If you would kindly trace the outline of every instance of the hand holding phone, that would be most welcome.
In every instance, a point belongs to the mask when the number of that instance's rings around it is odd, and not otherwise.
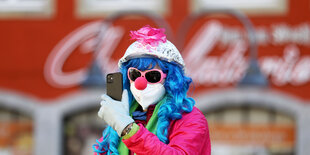
[[[135,121],[132,118],[129,114],[129,110],[128,91],[124,89],[121,101],[118,101],[113,99],[109,96],[105,94],[101,96],[101,107],[99,111],[98,112],[98,116],[101,118],[116,131],[119,136],[121,137],[122,133],[126,127]]]
[[[120,137],[122,133],[125,128],[129,124],[135,122],[129,114],[129,107],[128,94],[127,90],[123,90],[123,80],[122,75],[119,71],[118,73],[111,73],[106,76],[106,86],[107,94],[102,95],[101,98],[101,107],[99,111],[98,112],[98,116],[101,118],[116,131]]]

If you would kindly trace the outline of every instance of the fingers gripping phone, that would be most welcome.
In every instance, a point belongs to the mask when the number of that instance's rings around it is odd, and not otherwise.
[[[123,78],[122,73],[118,72],[114,73],[111,73],[106,76],[106,87],[107,95],[111,97],[112,99],[116,100],[121,101],[122,97],[123,87]]]

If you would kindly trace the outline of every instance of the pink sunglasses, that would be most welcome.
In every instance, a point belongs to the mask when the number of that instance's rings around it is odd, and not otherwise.
[[[158,83],[162,82],[163,79],[166,78],[166,74],[161,71],[163,70],[158,69],[154,69],[143,71],[141,71],[133,67],[130,67],[128,70],[127,75],[129,79],[129,80],[134,82],[137,78],[141,77],[145,77],[146,80],[150,83]]]

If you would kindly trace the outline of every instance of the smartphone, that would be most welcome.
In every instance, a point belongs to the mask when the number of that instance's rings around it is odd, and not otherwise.
[[[123,78],[122,73],[118,72],[114,73],[111,73],[107,74],[106,79],[106,89],[107,95],[111,97],[112,99],[116,100],[121,101],[122,97],[123,87]]]

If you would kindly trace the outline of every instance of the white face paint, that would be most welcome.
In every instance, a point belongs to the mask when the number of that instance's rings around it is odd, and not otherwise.
[[[159,83],[153,84],[147,84],[147,86],[144,90],[140,90],[136,89],[134,82],[133,81],[130,85],[130,89],[134,97],[138,103],[142,106],[143,110],[146,110],[150,105],[155,104],[161,100],[164,97],[165,93],[166,92],[164,87],[163,84]]]

